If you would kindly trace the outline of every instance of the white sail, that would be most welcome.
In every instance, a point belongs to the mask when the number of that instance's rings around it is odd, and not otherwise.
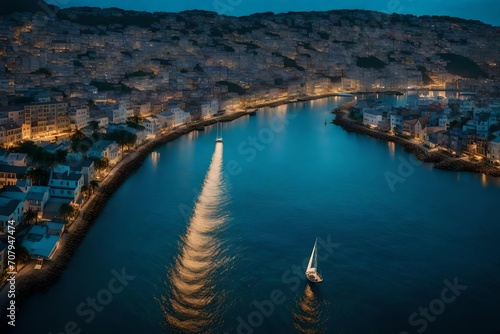
[[[307,270],[308,271],[312,268],[317,268],[317,254],[316,250],[317,246],[317,239],[316,239],[311,255],[308,265]]]
[[[320,283],[324,280],[318,271],[317,264],[317,239],[316,239],[311,255],[306,272],[306,276],[308,280],[314,283]]]

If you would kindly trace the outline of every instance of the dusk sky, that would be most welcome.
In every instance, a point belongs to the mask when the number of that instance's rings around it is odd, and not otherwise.
[[[238,16],[267,11],[279,12],[298,11],[321,11],[335,9],[361,9],[374,10],[389,13],[395,12],[403,14],[426,15],[446,15],[479,20],[493,25],[500,26],[500,0],[368,0],[333,1],[323,0],[292,1],[288,0],[187,0],[182,1],[162,0],[65,0],[47,0],[47,2],[63,8],[78,6],[85,6],[102,7],[104,2],[106,7],[115,7],[132,10],[149,11],[162,11],[175,12],[193,9],[200,9],[218,12],[222,14]]]

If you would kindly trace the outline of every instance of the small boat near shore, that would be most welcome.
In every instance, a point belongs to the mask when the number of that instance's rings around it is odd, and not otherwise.
[[[354,97],[354,94],[343,92],[336,94],[337,96],[342,97]]]
[[[249,116],[255,116],[257,112],[257,109],[254,110],[250,112],[249,111]]]
[[[219,123],[218,121],[217,126],[216,144],[217,143],[221,143],[223,142],[222,135],[222,128],[220,128]],[[220,129],[220,135],[219,132],[219,127]]]

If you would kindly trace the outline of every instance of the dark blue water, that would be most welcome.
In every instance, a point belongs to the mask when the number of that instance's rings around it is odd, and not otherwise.
[[[399,147],[361,135],[347,133],[334,125],[324,125],[324,119],[333,117],[325,112],[335,107],[342,99],[333,98],[260,111],[255,117],[245,117],[224,125],[224,144],[215,144],[215,128],[185,136],[162,147],[113,196],[58,282],[46,293],[37,294],[25,304],[19,315],[15,333],[148,333],[405,333],[499,333],[500,228],[499,219],[500,182],[480,175],[439,171],[425,164],[419,165]],[[319,267],[325,282],[311,287],[305,281],[304,268],[317,236],[319,243]],[[400,181],[389,186],[388,175]]]

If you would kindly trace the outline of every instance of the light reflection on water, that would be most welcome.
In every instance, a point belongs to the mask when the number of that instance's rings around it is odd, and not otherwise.
[[[223,150],[223,143],[217,143],[212,158],[203,186],[196,203],[186,233],[182,238],[178,254],[175,260],[175,264],[170,268],[166,282],[167,292],[162,298],[161,302],[167,328],[182,333],[208,333],[213,332],[213,328],[222,317],[222,307],[224,296],[224,290],[217,286],[217,276],[223,269],[227,267],[230,260],[225,256],[218,238],[218,233],[230,219],[223,209],[228,202],[227,191],[222,172],[223,160],[222,156]]]
[[[322,319],[322,310],[321,312],[322,305],[321,298],[315,290],[319,288],[310,284],[306,284],[303,294],[297,303],[296,310],[293,314],[293,325],[298,332],[306,334],[316,334],[325,333],[324,327],[325,319]]]
[[[390,141],[387,142],[390,155],[393,160],[395,156],[395,148],[396,146],[394,142]]]

